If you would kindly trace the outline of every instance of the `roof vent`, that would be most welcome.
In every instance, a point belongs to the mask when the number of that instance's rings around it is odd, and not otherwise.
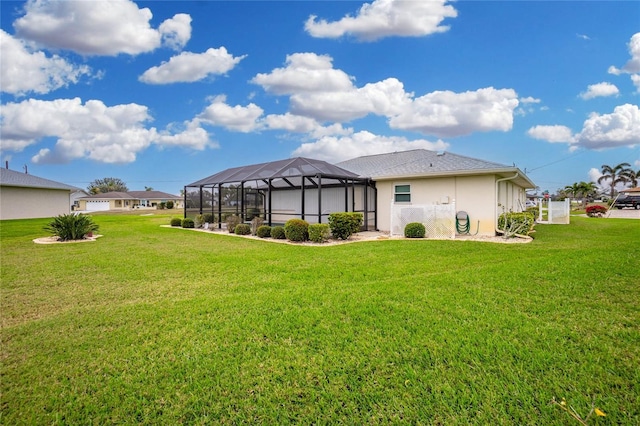
[[[438,151],[437,154],[437,156],[444,156],[445,152],[443,151]]]

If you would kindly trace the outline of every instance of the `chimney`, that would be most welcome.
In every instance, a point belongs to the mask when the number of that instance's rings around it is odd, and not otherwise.
[[[9,167],[9,161],[7,160],[5,162],[6,168],[8,171]]]

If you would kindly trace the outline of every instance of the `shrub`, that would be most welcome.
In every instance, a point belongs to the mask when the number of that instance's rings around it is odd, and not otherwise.
[[[167,202],[161,202],[157,205],[157,209],[165,209],[166,203]]]
[[[519,213],[511,212],[501,214],[498,220],[498,229],[503,231],[505,238],[509,238],[515,235],[520,235],[527,236],[532,233],[535,225],[535,215],[529,212],[521,212]]]
[[[424,238],[426,233],[425,226],[421,223],[417,222],[413,222],[406,225],[404,231],[404,236],[407,238]]]
[[[586,214],[590,217],[601,217],[607,212],[607,208],[605,206],[599,205],[591,205],[586,208]]]
[[[168,201],[167,201],[165,205],[166,209],[173,209],[174,207],[174,202],[170,200]]]
[[[261,225],[263,226],[259,226],[257,230],[256,235],[261,238],[266,238],[271,236],[271,227],[267,225]]]
[[[182,220],[182,228],[194,228],[195,226],[194,220],[190,218],[185,218],[183,219]]]
[[[309,240],[318,243],[323,243],[327,241],[331,233],[328,224],[310,224],[308,227]]]
[[[202,228],[204,224],[204,218],[202,214],[199,214],[195,216],[194,220],[194,224],[195,228]]]
[[[251,231],[252,235],[257,235],[257,231],[259,227],[263,225],[264,221],[261,217],[257,216],[251,220]]]
[[[55,236],[56,236],[62,241],[79,240],[83,239],[94,232],[98,231],[99,227],[90,216],[82,214],[75,214],[71,213],[57,216],[48,224],[43,229],[50,232]]]
[[[363,222],[363,214],[355,212],[343,212],[339,213],[331,213],[328,218],[329,226],[334,237],[344,240],[348,239],[353,234],[358,232]]]
[[[271,237],[275,239],[285,239],[286,237],[284,227],[280,226],[276,226],[272,228],[271,229]]]
[[[308,229],[309,223],[301,219],[290,219],[285,223],[284,228],[286,238],[291,241],[298,242],[304,241],[308,240]]]
[[[243,223],[241,223],[235,226],[235,228],[234,233],[238,235],[250,235],[251,233],[251,226],[247,224]]]
[[[210,223],[210,224],[214,222],[214,215],[211,213],[206,213],[204,214],[203,215],[203,222],[206,223]]]
[[[228,232],[230,233],[234,233],[235,229],[235,228],[241,221],[239,216],[235,215],[231,215],[226,218],[226,223]]]
[[[178,217],[173,217],[175,218],[171,218],[170,225],[173,227],[180,227],[182,224],[182,218]]]

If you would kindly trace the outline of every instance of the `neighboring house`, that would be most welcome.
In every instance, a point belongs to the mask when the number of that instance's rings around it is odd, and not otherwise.
[[[84,190],[78,188],[76,191],[72,191],[70,196],[71,208],[72,211],[76,211],[79,210],[79,202],[80,198],[89,197],[91,194]]]
[[[628,188],[618,191],[622,194],[629,195],[640,195],[640,187],[635,187],[633,188]]]
[[[35,176],[30,174],[10,170],[2,168],[0,172],[0,219],[4,220],[9,219],[46,218],[70,213],[71,199],[71,193],[79,190],[79,188]]]
[[[182,208],[183,202],[181,197],[158,191],[130,191],[128,192],[115,192],[101,193],[84,197],[78,198],[79,210],[86,211],[99,211],[120,210],[143,209],[156,209],[160,204],[169,201],[174,201],[174,208]]]
[[[443,205],[455,203],[455,212],[463,211],[467,213],[471,233],[482,235],[495,235],[497,219],[501,213],[512,211],[518,212],[526,209],[526,189],[535,188],[535,184],[517,167],[505,165],[445,152],[437,152],[425,150],[412,150],[402,152],[365,156],[341,162],[335,165],[364,177],[370,178],[375,182],[377,190],[377,225],[380,230],[387,231],[391,229],[391,211],[394,205]]]

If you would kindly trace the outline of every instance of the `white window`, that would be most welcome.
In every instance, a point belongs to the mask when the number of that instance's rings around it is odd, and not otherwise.
[[[399,184],[394,186],[394,202],[399,203],[407,203],[411,202],[411,188],[409,184]]]

